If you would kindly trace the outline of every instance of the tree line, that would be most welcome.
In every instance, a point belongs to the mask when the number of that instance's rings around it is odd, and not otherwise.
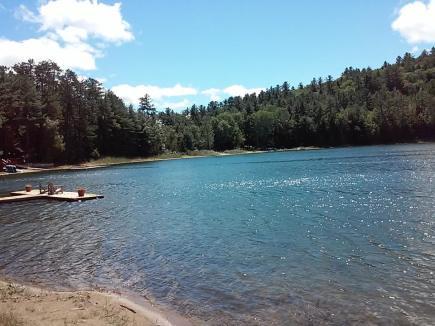
[[[409,52],[392,64],[385,62],[379,69],[347,67],[339,78],[315,78],[307,85],[299,84],[293,87],[288,81],[265,90],[257,94],[248,94],[242,97],[231,97],[221,102],[212,101],[207,105],[193,105],[179,114],[168,108],[162,111],[157,111],[148,95],[144,94],[137,109],[126,104],[110,90],[106,90],[98,80],[90,78],[83,80],[71,70],[62,71],[56,63],[49,61],[37,63],[31,60],[10,67],[0,66],[0,154],[7,156],[25,155],[29,161],[75,163],[106,156],[120,156],[133,157],[154,155],[164,152],[183,152],[195,150],[225,150],[237,148],[262,149],[304,146],[335,146],[435,140],[435,47],[414,58]]]

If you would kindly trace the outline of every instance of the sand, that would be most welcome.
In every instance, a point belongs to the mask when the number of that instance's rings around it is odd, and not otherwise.
[[[123,326],[130,325],[144,326],[159,325],[165,326],[176,325],[189,325],[190,323],[180,317],[172,317],[172,320],[155,309],[141,305],[115,294],[92,291],[58,292],[18,284],[12,282],[0,281],[0,326],[23,326],[86,325],[98,326],[107,325]]]

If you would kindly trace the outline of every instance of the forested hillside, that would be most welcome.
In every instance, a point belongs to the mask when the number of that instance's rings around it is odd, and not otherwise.
[[[288,148],[298,146],[331,146],[371,144],[435,139],[435,47],[429,53],[425,51],[417,58],[407,53],[393,64],[384,63],[380,69],[364,69],[346,68],[340,78],[334,80],[331,76],[313,79],[309,85],[295,85],[285,82],[260,93],[226,99],[222,102],[211,102],[206,106],[193,106],[182,113],[175,113],[169,109],[159,112],[153,106],[149,97],[145,93],[137,110],[127,105],[110,90],[105,90],[99,82],[93,79],[81,80],[72,70],[63,71],[53,62],[44,62],[37,64],[31,61],[8,67],[0,67],[0,149],[6,157],[24,153],[29,161],[48,162],[79,162],[102,156],[150,156],[166,151],[185,151],[197,149],[209,149],[222,150],[244,147],[249,148]]]

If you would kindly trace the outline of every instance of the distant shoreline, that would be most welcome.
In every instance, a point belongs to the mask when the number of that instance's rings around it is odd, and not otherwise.
[[[191,151],[187,153],[179,153],[175,152],[171,153],[166,153],[149,157],[138,157],[134,158],[122,157],[105,157],[87,162],[78,164],[56,165],[52,167],[44,168],[34,168],[30,167],[26,169],[18,169],[20,172],[12,173],[0,172],[0,177],[8,177],[19,176],[29,174],[53,172],[57,172],[62,171],[69,172],[105,168],[113,166],[154,162],[174,160],[213,157],[231,156],[253,154],[280,152],[317,150],[326,149],[355,147],[374,146],[400,145],[413,144],[430,144],[435,142],[429,141],[415,141],[417,142],[403,143],[381,144],[360,145],[360,146],[353,145],[333,147],[302,146],[291,148],[278,149],[258,150],[232,149],[220,152],[212,150],[205,150]]]
[[[239,149],[220,152],[210,150],[204,151],[192,151],[188,153],[170,153],[149,157],[130,158],[122,157],[106,157],[99,159],[79,164],[61,165],[45,168],[37,168],[30,167],[26,169],[18,169],[20,172],[12,173],[0,172],[0,177],[6,176],[10,177],[31,174],[64,171],[77,171],[95,169],[121,165],[173,160],[188,159],[210,157],[230,156],[252,154],[256,154],[272,152],[297,151],[304,150],[312,150],[323,149],[319,147],[310,146],[308,147],[299,147],[287,149],[261,150],[247,150]]]

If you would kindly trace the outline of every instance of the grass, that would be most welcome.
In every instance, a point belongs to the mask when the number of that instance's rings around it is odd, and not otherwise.
[[[219,152],[212,150],[195,150],[184,152],[168,152],[153,156],[145,157],[115,157],[109,156],[100,158],[89,162],[83,165],[90,166],[101,166],[119,164],[139,162],[147,162],[160,160],[164,160],[197,157],[212,156],[235,155],[253,153],[260,153],[265,151],[255,149],[233,149]],[[287,149],[280,149],[275,151],[301,150],[305,150],[320,149],[317,147],[310,146],[308,147],[299,147]]]
[[[177,152],[168,152],[153,156],[147,157],[131,157],[133,158],[125,157],[111,157],[113,156],[103,157],[86,163],[86,165],[110,165],[127,163],[152,161],[174,159],[195,157],[210,156],[230,155],[246,153],[248,151],[239,149],[234,149],[236,150],[231,150],[222,152],[218,152],[211,150],[200,150],[188,151],[183,153]]]

